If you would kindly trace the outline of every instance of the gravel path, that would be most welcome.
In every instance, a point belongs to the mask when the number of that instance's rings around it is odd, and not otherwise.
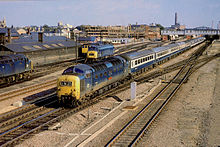
[[[180,90],[173,99],[168,105],[165,112],[164,110],[155,122],[153,126],[143,140],[146,140],[142,143],[137,146],[146,146],[150,147],[161,146],[201,146],[207,146],[211,147],[220,146],[220,108],[219,110],[220,102],[220,59],[216,59],[202,67],[198,71],[191,75],[187,83],[183,85]],[[208,51],[208,54],[219,52],[220,45],[216,50],[212,48]]]

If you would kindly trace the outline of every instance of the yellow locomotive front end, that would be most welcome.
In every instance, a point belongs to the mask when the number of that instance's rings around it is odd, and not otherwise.
[[[90,45],[86,44],[82,46],[82,53],[87,53],[88,51],[89,46]]]
[[[68,104],[72,105],[80,99],[80,80],[78,76],[70,75],[62,75],[62,76],[58,78],[57,85],[57,93],[60,105],[61,104]]]
[[[98,57],[98,52],[96,51],[88,51],[87,56],[87,58],[97,59]]]

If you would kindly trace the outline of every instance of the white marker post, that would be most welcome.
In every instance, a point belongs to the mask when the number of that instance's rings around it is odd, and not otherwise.
[[[136,90],[137,82],[132,82],[131,85],[131,100],[136,98]]]

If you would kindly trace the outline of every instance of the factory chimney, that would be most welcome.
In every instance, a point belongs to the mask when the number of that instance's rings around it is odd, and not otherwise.
[[[5,45],[5,39],[6,41],[5,37],[5,33],[0,33],[0,45]]]
[[[38,32],[38,40],[39,42],[43,42],[43,32]]]
[[[177,11],[175,14],[175,25],[177,25]]]
[[[27,35],[28,35],[32,34],[30,32],[30,28],[28,28],[27,31]]]
[[[11,41],[11,29],[9,28],[7,29],[8,35],[8,43],[12,42]]]
[[[220,21],[219,21],[217,29],[219,29],[220,31]]]

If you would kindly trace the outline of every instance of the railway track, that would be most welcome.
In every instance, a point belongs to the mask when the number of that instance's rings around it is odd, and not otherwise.
[[[132,81],[127,81],[127,82],[120,86],[116,88],[110,90],[106,93],[95,98],[89,101],[87,101],[81,105],[73,109],[60,108],[56,108],[55,103],[54,101],[53,106],[49,107],[44,105],[37,104],[30,106],[32,105],[26,105],[28,106],[21,107],[19,111],[15,110],[14,111],[0,116],[0,122],[5,122],[0,124],[0,128],[1,132],[0,137],[0,145],[5,146],[10,145],[14,145],[27,138],[31,136],[32,134],[37,132],[48,128],[48,126],[65,118],[89,106],[99,102],[99,101],[104,99],[109,95],[113,95],[130,87],[130,82]],[[151,73],[151,76],[146,78],[146,75],[140,76],[136,79],[140,81],[138,82],[143,82],[149,79],[150,78],[155,77],[155,73]],[[13,122],[22,120],[22,119],[26,121],[21,121],[19,124],[13,125]],[[176,70],[176,67],[173,66],[173,68],[169,68],[170,71]],[[160,70],[161,72],[156,75],[160,76],[165,72]],[[55,95],[51,95],[52,100],[53,99],[57,99]],[[51,102],[44,102],[41,104],[46,104]],[[8,123],[10,127],[5,127]],[[179,68],[178,64],[175,65]]]
[[[196,64],[196,61],[201,54],[202,54],[206,47],[203,47],[192,55],[182,67],[176,75],[161,91],[157,93],[155,97],[147,104],[122,128],[106,145],[107,146],[135,146],[141,139],[150,126],[153,122],[158,116],[163,109],[168,103],[182,85],[192,73],[194,68]]]
[[[16,82],[8,83],[4,84],[0,84],[0,88],[2,88],[7,87],[12,85],[17,84],[34,79],[40,77],[41,77],[48,74],[61,70],[63,70],[67,67],[78,63],[84,63],[85,60],[81,58],[77,59],[70,59],[65,61],[54,63],[49,64],[36,67],[35,67],[33,72],[32,73],[30,78],[21,80]],[[121,51],[126,52],[130,50],[133,50],[133,46],[134,48],[135,49],[146,46],[146,42],[141,42],[137,44],[133,44],[126,46],[118,47],[117,52],[118,55]],[[150,44],[148,41],[147,44]],[[51,68],[48,68],[49,67]]]
[[[28,94],[29,96],[32,93],[33,94],[38,92],[36,91],[40,91],[38,90],[50,87],[55,87],[56,85],[56,80],[51,80],[40,84],[34,85],[24,88],[17,90],[12,91],[1,94],[0,95],[0,102],[3,101],[16,97],[23,96]]]

